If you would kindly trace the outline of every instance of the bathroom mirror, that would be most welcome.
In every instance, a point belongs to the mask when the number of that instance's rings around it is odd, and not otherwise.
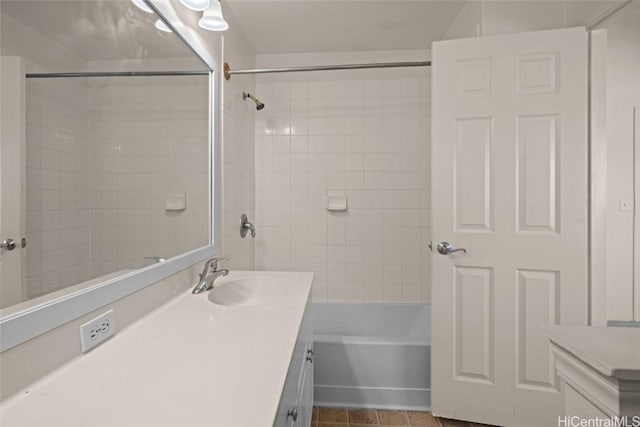
[[[67,319],[106,304],[180,270],[213,253],[212,206],[212,71],[147,1],[142,0],[26,1],[4,0],[0,2],[1,125],[0,240],[6,243],[0,251],[0,319],[2,330],[0,351],[24,340],[24,327],[8,327],[33,311],[50,312],[58,319]]]

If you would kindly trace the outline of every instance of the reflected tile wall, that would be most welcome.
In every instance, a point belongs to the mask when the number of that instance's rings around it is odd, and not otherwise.
[[[91,95],[91,118],[93,141],[92,164],[92,232],[94,236],[92,250],[92,269],[95,276],[126,268],[138,268],[151,262],[143,258],[153,256],[169,257],[206,245],[209,239],[208,144],[208,81],[206,76],[192,77],[144,77],[92,82]],[[187,208],[184,212],[165,211],[167,197],[186,194]]]
[[[95,79],[89,82],[83,79],[30,79],[27,85],[27,150],[26,154],[27,268],[26,298],[32,298],[121,269],[141,267],[151,262],[143,258],[150,256],[170,257],[208,244],[209,230],[208,149],[208,81],[206,77],[130,78],[120,80]],[[166,212],[165,205],[168,197],[186,193],[187,209],[183,212]]]
[[[85,79],[28,79],[26,89],[27,144],[26,153],[26,227],[27,232],[26,263],[26,300],[91,278],[91,154],[89,90]]]
[[[393,78],[374,80],[340,78],[345,75],[337,72],[333,80],[319,81],[265,79],[256,83],[256,94],[268,106],[256,115],[256,210],[261,232],[256,239],[256,265],[257,269],[315,271],[313,295],[315,301],[369,301],[414,302],[428,301],[430,293],[430,253],[427,247],[430,240],[430,93],[428,72],[421,78]],[[331,212],[324,209],[326,195],[345,195],[348,199],[348,212]]]

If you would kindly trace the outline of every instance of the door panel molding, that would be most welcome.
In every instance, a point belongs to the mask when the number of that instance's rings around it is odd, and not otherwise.
[[[489,384],[494,384],[494,358],[493,315],[493,294],[494,290],[493,269],[489,267],[454,267],[455,275],[454,302],[454,333],[456,338],[454,348],[455,368],[454,375],[457,380]],[[473,307],[479,304],[482,308]]]

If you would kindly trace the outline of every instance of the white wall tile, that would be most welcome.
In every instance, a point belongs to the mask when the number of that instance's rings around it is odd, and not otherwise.
[[[429,146],[428,126],[423,124],[429,122],[428,79],[405,78],[401,77],[383,80],[348,79],[337,73],[335,77],[324,81],[308,81],[298,77],[289,81],[279,78],[278,83],[260,82],[256,88],[267,107],[256,115],[255,137],[257,217],[271,226],[270,232],[262,235],[256,254],[257,266],[279,261],[294,269],[308,268],[316,273],[312,294],[314,301],[372,301],[415,302],[428,301],[430,290],[430,271],[422,265],[430,262],[430,252],[421,247],[430,239]],[[347,195],[349,211],[338,214],[325,211],[325,199],[328,194]],[[266,202],[276,191],[280,206],[286,206],[286,212]],[[289,133],[277,130],[289,125]],[[292,220],[290,224],[283,222],[283,217]],[[267,136],[282,133],[292,136]]]

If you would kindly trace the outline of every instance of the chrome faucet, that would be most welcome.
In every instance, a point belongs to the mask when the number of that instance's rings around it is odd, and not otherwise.
[[[224,261],[229,259],[227,258],[221,258],[215,257],[210,259],[205,262],[205,266],[203,271],[200,275],[200,279],[192,291],[192,294],[199,294],[207,291],[213,288],[213,283],[217,277],[222,276],[226,276],[230,273],[228,269],[219,269],[218,266],[219,262]]]

